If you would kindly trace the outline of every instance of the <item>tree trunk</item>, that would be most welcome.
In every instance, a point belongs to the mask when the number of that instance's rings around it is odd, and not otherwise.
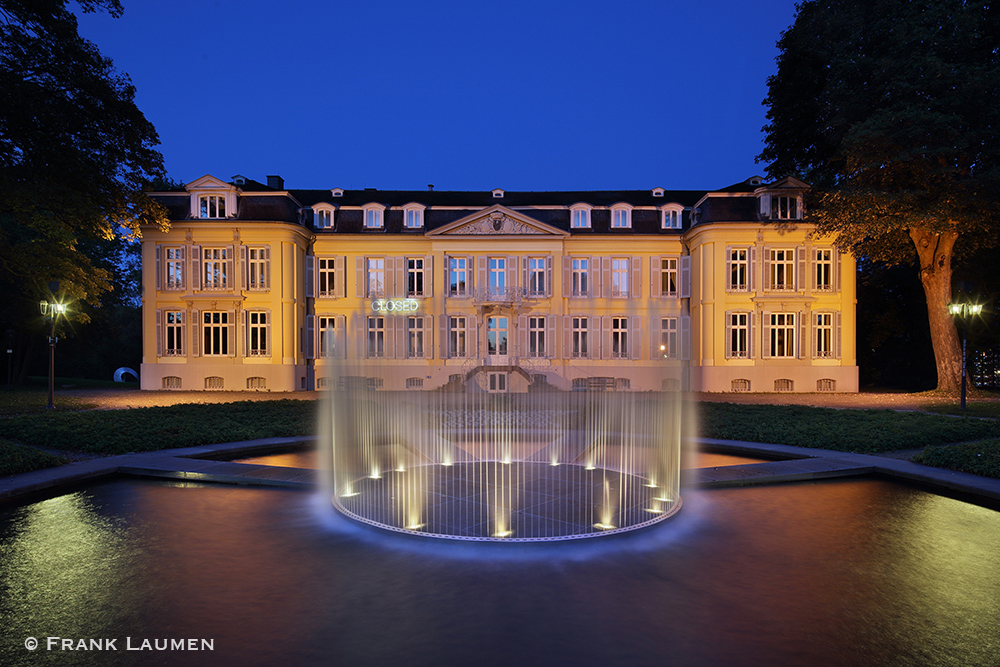
[[[961,345],[955,324],[947,309],[951,299],[952,268],[951,263],[953,248],[958,236],[957,232],[938,233],[920,229],[910,229],[909,234],[915,245],[920,264],[920,276],[926,299],[931,336],[937,371],[937,390],[957,394],[960,388],[961,368]]]

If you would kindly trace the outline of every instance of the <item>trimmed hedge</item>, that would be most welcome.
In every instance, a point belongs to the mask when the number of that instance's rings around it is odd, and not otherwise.
[[[0,476],[11,475],[61,465],[67,462],[64,458],[29,447],[22,446],[5,440],[0,440]]]
[[[961,444],[944,447],[935,447],[929,448],[914,457],[913,461],[920,464],[944,468],[994,478],[1000,478],[1000,439],[992,439],[979,442]]]

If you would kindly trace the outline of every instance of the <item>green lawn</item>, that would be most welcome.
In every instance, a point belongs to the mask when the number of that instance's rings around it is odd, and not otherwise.
[[[926,465],[945,468],[988,477],[1000,478],[1000,437],[988,440],[945,447],[930,447],[913,458],[914,462]]]
[[[0,476],[12,475],[64,464],[66,460],[60,457],[30,447],[22,446],[0,438]]]

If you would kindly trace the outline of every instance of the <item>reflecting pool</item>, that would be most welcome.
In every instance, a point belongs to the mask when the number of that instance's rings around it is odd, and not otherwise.
[[[95,485],[71,494],[0,512],[0,614],[4,627],[0,665],[83,664],[606,665],[996,665],[1000,650],[1000,512],[875,479],[686,492],[684,510],[674,520],[640,532],[593,541],[545,544],[466,544],[390,534],[339,517],[321,498],[295,491],[126,480]],[[120,638],[116,648],[158,638],[213,639],[212,652],[42,652],[46,638]],[[23,647],[27,636],[41,639],[42,647],[31,653]]]

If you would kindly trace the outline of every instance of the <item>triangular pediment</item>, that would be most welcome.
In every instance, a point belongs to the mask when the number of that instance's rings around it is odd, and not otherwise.
[[[206,175],[188,183],[185,187],[188,191],[199,190],[229,190],[234,189],[232,185],[211,175]]]
[[[554,236],[565,237],[570,235],[566,232],[499,204],[490,207],[467,216],[429,232],[428,236],[446,235],[451,236],[466,235],[519,236],[529,235],[536,236]]]
[[[769,189],[800,189],[807,190],[810,186],[804,182],[792,176],[786,176],[773,183],[768,186]]]

